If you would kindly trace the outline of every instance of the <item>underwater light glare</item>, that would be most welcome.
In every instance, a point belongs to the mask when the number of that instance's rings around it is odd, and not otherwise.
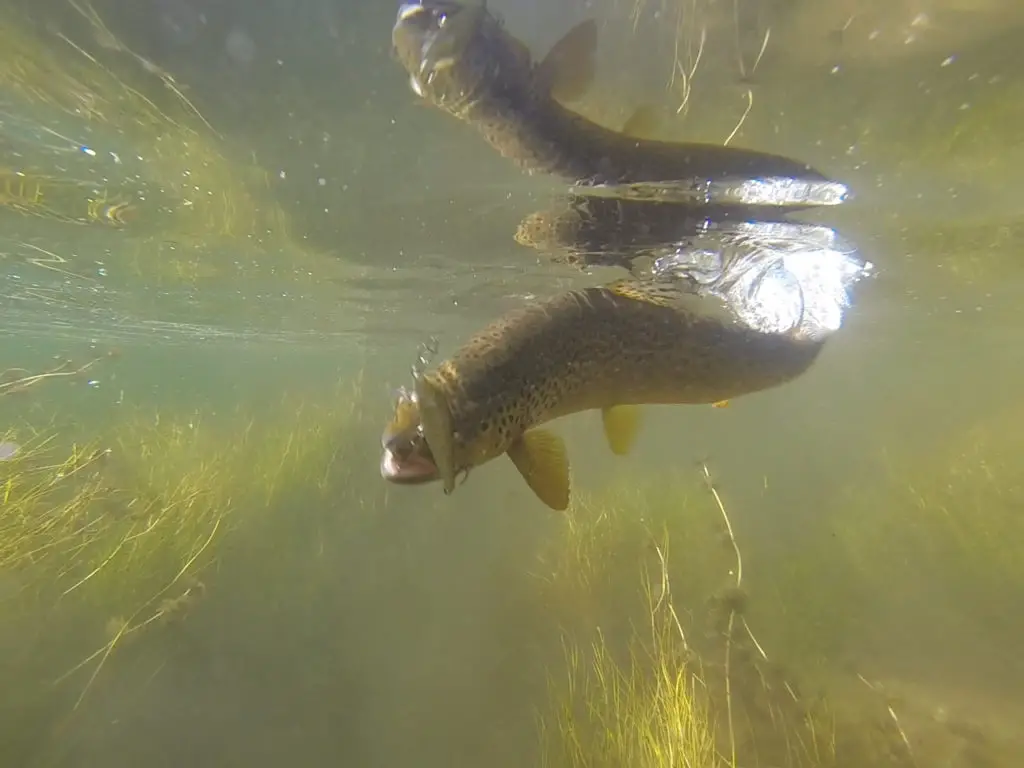
[[[842,183],[831,181],[810,181],[784,177],[770,177],[757,179],[712,181],[709,185],[709,201],[719,204],[734,204],[750,206],[831,206],[840,205],[848,199],[849,193],[848,187]]]
[[[824,180],[804,180],[788,177],[741,178],[731,177],[720,179],[691,179],[678,181],[640,182],[617,184],[577,184],[570,188],[571,195],[601,197],[703,206],[707,205],[788,208],[828,207],[842,204],[850,198],[849,187],[839,182]]]
[[[741,322],[760,332],[790,335],[794,338],[819,340],[839,329],[850,300],[851,286],[872,271],[873,265],[860,258],[854,249],[833,230],[826,227],[793,223],[747,222],[715,226],[656,258],[652,268],[654,277],[669,277],[688,280],[699,294],[720,298]]]

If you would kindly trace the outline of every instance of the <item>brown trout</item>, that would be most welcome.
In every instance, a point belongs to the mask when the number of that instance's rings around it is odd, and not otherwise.
[[[565,510],[569,502],[569,465],[563,440],[540,426],[554,419],[582,411],[601,410],[606,440],[614,454],[628,454],[639,426],[637,406],[647,404],[712,404],[786,383],[806,371],[817,358],[825,340],[754,330],[721,305],[693,294],[680,279],[626,280],[566,293],[515,310],[478,333],[437,369],[415,375],[415,392],[400,394],[395,414],[382,435],[381,475],[390,482],[412,484],[441,480],[446,493],[452,493],[457,477],[506,453],[537,496],[552,509]]]
[[[787,189],[757,189],[755,193],[774,205],[800,204],[834,204],[841,202],[846,190],[801,161],[753,150],[712,144],[665,142],[640,137],[647,132],[650,110],[642,106],[627,122],[622,133],[602,126],[563,105],[581,98],[594,77],[597,28],[593,20],[585,21],[566,34],[538,64],[524,44],[506,31],[500,20],[481,5],[466,5],[450,0],[425,0],[401,5],[392,34],[394,53],[409,74],[411,87],[423,100],[475,127],[492,147],[530,173],[541,172],[565,177],[582,187],[612,187],[627,195],[659,197],[676,185],[688,190],[681,200],[699,202],[710,193],[706,183],[726,179],[779,179]],[[749,203],[749,193],[726,189],[731,202]],[[648,184],[656,184],[654,192],[636,192]]]

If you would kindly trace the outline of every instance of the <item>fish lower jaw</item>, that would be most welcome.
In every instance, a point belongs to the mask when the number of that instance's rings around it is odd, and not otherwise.
[[[420,456],[413,456],[403,459],[399,459],[392,450],[385,448],[382,454],[380,464],[380,472],[382,477],[391,483],[405,485],[422,484],[438,480],[440,476],[437,466],[427,458]]]

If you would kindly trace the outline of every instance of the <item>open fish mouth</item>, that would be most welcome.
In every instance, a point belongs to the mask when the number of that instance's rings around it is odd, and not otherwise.
[[[433,458],[421,451],[415,450],[405,453],[401,453],[385,446],[380,463],[380,472],[384,479],[396,484],[421,484],[437,480],[441,477]]]
[[[400,387],[397,393],[394,416],[384,429],[381,439],[382,453],[380,463],[381,476],[388,481],[398,484],[417,484],[439,479],[440,471],[424,435],[420,421],[419,404],[415,393]]]
[[[397,423],[388,426],[381,441],[381,477],[388,481],[403,485],[413,485],[438,479],[440,472],[421,429],[418,425],[411,427],[401,428]],[[409,401],[415,403],[415,399]]]
[[[442,99],[447,86],[434,84],[435,77],[456,66],[475,27],[475,22],[483,11],[463,4],[446,0],[423,0],[401,4],[392,32],[393,54],[410,75],[410,87],[420,97]]]
[[[447,24],[449,13],[458,12],[458,7],[447,9],[443,3],[425,3],[416,2],[401,4],[392,32],[392,40],[394,51],[405,68],[413,75],[426,75],[431,59],[431,52],[440,34]]]

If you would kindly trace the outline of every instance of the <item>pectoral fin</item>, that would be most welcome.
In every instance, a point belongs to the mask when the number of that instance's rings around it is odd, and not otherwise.
[[[655,135],[660,121],[657,110],[652,105],[642,105],[633,112],[623,125],[622,133],[627,136],[640,139],[651,138]]]
[[[632,447],[640,426],[640,412],[638,408],[630,406],[614,406],[602,410],[602,419],[605,436],[613,453],[617,455],[626,455]]]
[[[526,482],[539,499],[554,510],[562,511],[568,508],[570,487],[569,464],[564,442],[556,435],[543,429],[535,429],[526,433],[511,446],[507,453]]]
[[[596,72],[595,57],[597,42],[597,26],[595,20],[591,19],[579,24],[562,37],[551,49],[547,55],[537,66],[535,74],[535,81],[538,88],[545,89],[557,102],[572,102],[581,99],[594,81]]]

